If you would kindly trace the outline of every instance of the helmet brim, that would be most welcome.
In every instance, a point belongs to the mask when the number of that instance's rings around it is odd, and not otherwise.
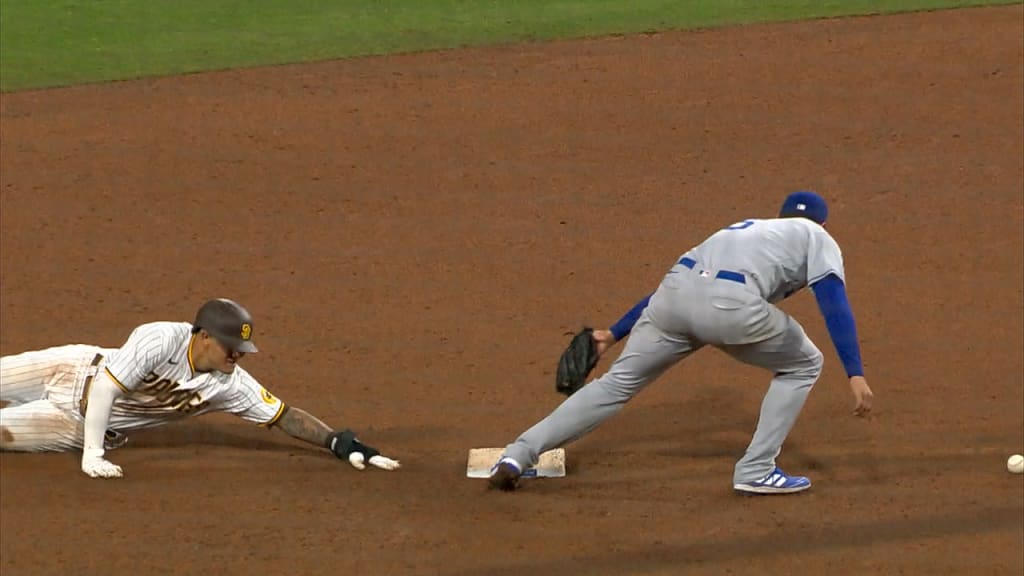
[[[227,337],[211,332],[211,335],[219,342],[227,348],[233,351],[246,353],[249,354],[258,352],[258,349],[253,342],[233,337]]]

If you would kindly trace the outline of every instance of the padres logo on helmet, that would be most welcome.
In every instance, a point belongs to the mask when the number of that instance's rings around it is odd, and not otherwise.
[[[194,325],[205,330],[228,348],[237,352],[254,353],[258,351],[257,347],[251,341],[253,330],[252,317],[246,309],[234,301],[222,297],[205,302],[197,313]]]

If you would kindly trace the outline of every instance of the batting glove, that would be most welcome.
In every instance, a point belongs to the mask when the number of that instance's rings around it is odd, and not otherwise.
[[[357,439],[354,432],[348,429],[333,433],[327,438],[326,445],[339,459],[348,459],[351,465],[360,470],[365,469],[367,463],[378,468],[389,470],[394,470],[400,467],[400,462],[384,456],[376,449],[364,444]]]
[[[84,473],[93,478],[121,478],[123,474],[121,467],[110,462],[102,457],[104,453],[104,450],[86,449],[83,453],[81,464],[81,468]]]

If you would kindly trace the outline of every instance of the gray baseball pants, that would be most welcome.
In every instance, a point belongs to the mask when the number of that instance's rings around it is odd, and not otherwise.
[[[743,283],[676,266],[665,278],[632,330],[623,351],[605,374],[589,383],[563,402],[548,416],[530,428],[505,448],[504,455],[526,466],[535,465],[541,453],[577,440],[620,411],[627,402],[671,367],[706,345],[715,346],[741,362],[767,369],[774,375],[762,403],[756,429],[745,453],[735,466],[734,483],[757,481],[774,471],[776,459],[822,369],[823,356],[796,320],[763,298],[749,281]]]

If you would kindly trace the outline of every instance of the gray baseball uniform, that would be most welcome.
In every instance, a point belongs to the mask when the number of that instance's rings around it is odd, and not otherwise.
[[[713,345],[740,361],[770,370],[775,375],[762,404],[757,429],[745,454],[735,466],[734,483],[754,481],[774,471],[776,458],[822,369],[823,356],[796,320],[772,304],[831,274],[844,281],[843,259],[839,246],[820,224],[804,218],[746,220],[720,230],[681,257],[666,274],[633,327],[623,351],[605,374],[586,385],[507,447],[503,455],[527,466],[536,464],[540,453],[576,440],[619,411],[636,394],[665,371],[705,345]]]

